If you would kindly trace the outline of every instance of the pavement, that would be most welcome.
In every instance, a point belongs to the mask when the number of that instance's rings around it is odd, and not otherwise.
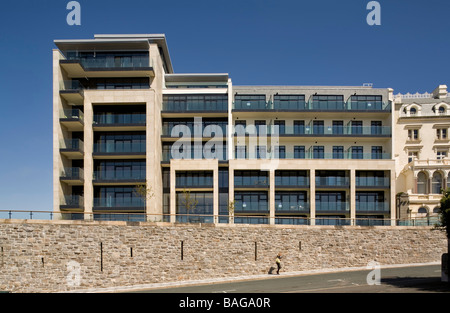
[[[270,292],[299,293],[303,292],[312,293],[331,293],[335,292],[344,293],[378,293],[445,292],[450,292],[449,284],[441,282],[440,262],[427,263],[404,264],[394,265],[380,265],[380,276],[377,284],[375,280],[369,284],[369,279],[373,281],[374,277],[369,277],[373,268],[363,267],[356,267],[348,268],[311,270],[294,272],[283,272],[278,275],[270,275],[266,274],[184,281],[144,284],[129,286],[121,286],[105,288],[96,288],[72,291],[76,293],[127,293],[131,292],[184,293],[208,293],[215,292],[234,293],[259,293]]]

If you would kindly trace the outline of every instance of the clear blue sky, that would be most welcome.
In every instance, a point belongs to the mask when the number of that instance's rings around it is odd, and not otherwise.
[[[450,2],[446,0],[381,0],[381,26],[369,26],[366,22],[368,0],[229,0],[225,1],[203,0],[162,1],[144,0],[81,0],[81,26],[69,26],[66,22],[68,0],[26,0],[20,1],[3,1],[0,8],[0,89],[1,93],[0,136],[0,209],[52,210],[52,79],[51,54],[54,39],[78,39],[93,38],[93,34],[118,33],[166,33],[175,73],[229,73],[235,85],[361,85],[369,81],[376,87],[392,87],[396,92],[430,92],[439,84],[449,84],[450,20]]]

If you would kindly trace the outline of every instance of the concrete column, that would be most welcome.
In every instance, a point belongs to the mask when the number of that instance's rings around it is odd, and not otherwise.
[[[84,219],[90,220],[93,219],[93,201],[94,197],[93,184],[93,173],[94,169],[92,152],[93,154],[93,143],[94,145],[93,136],[93,106],[91,102],[85,100],[84,107],[84,174]],[[85,95],[86,98],[86,92]]]
[[[219,209],[219,174],[218,167],[216,167],[213,171],[213,215],[214,217],[213,220],[216,225],[218,223]]]
[[[356,180],[355,169],[351,169],[350,172],[350,211],[351,225],[355,225],[356,211],[356,190],[355,192],[356,186]]]
[[[274,169],[270,169],[269,174],[269,224],[274,225],[275,223],[275,171]]]
[[[229,202],[235,201],[234,200],[234,167],[231,166],[231,165],[233,161],[230,162],[229,171]],[[229,216],[229,222],[230,224],[234,224],[234,217],[235,213],[233,211],[233,216]]]
[[[316,212],[315,207],[315,169],[310,169],[310,225],[315,225]]]
[[[170,222],[173,223],[176,221],[176,192],[175,188],[176,178],[176,174],[175,170],[173,166],[171,166],[170,169]]]

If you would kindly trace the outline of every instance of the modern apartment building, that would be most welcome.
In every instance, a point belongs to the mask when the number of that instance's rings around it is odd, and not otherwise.
[[[450,186],[450,163],[448,158],[450,145],[449,131],[450,123],[450,98],[447,94],[447,85],[440,85],[432,93],[397,95],[395,99],[395,121],[396,145],[397,173],[396,188],[398,195],[398,214],[401,219],[431,217],[438,215],[442,190]]]
[[[149,220],[178,222],[337,225],[394,225],[401,212],[396,195],[400,189],[415,190],[409,180],[419,175],[421,163],[409,174],[399,169],[413,150],[399,151],[405,144],[399,124],[411,121],[411,117],[403,117],[403,108],[411,115],[412,103],[394,103],[393,89],[384,88],[337,86],[233,86],[229,74],[174,74],[165,35],[96,35],[92,40],[55,40],[57,48],[53,52],[54,210],[59,218],[78,219]],[[146,198],[138,194],[135,187],[143,183],[152,190]],[[445,184],[449,172],[440,163],[441,184]],[[444,132],[438,140],[436,153],[442,149]],[[434,173],[425,171],[428,180]],[[441,108],[436,106],[438,121]]]

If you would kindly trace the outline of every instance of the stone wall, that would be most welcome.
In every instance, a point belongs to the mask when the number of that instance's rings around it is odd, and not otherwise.
[[[48,292],[105,287],[126,286],[141,284],[267,273],[270,267],[275,265],[274,258],[278,252],[283,253],[284,272],[326,268],[358,267],[365,266],[371,261],[376,261],[383,265],[390,264],[422,263],[440,261],[442,253],[446,252],[447,241],[444,233],[428,227],[361,227],[254,225],[223,225],[113,222],[0,220],[0,290],[15,292]]]

